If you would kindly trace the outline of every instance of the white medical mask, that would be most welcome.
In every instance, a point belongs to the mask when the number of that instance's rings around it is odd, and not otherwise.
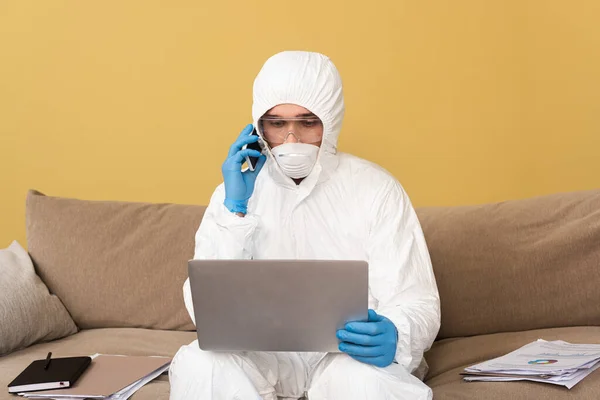
[[[272,154],[286,176],[295,179],[304,178],[310,174],[316,162],[319,151],[319,147],[314,145],[302,143],[284,143],[271,149]]]

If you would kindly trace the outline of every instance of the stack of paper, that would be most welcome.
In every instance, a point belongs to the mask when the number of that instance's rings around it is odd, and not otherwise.
[[[65,389],[20,393],[18,394],[26,398],[33,399],[81,400],[86,398],[97,399],[126,400],[147,383],[158,377],[169,368],[171,359],[163,357],[154,357],[105,355],[95,354],[89,367],[71,388]]]
[[[538,341],[528,344],[515,351],[498,358],[465,368],[463,373],[465,381],[510,381],[527,380],[565,386],[570,389],[595,370],[600,367],[600,344],[573,344],[562,341],[547,341],[540,339]]]

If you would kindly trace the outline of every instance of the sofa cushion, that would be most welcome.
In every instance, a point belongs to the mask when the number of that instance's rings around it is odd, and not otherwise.
[[[167,331],[125,328],[114,328],[110,329],[103,329],[83,330],[76,334],[54,342],[35,345],[25,349],[0,358],[0,388],[5,388],[32,360],[45,358],[48,351],[52,351],[54,357],[60,357],[90,355],[97,353],[106,354],[173,356],[182,345],[187,345],[196,339],[196,332]],[[169,399],[169,386],[168,377],[164,375],[145,386],[131,398],[134,400]],[[0,400],[16,399],[5,390],[0,390]]]
[[[502,333],[463,338],[446,339],[436,342],[426,356],[430,369],[425,382],[432,388],[435,400],[456,399],[489,399],[493,400],[542,399],[600,399],[600,369],[594,372],[570,390],[560,386],[533,382],[464,382],[460,373],[465,367],[506,354],[538,339],[553,340],[562,340],[573,343],[600,343],[600,327],[568,327],[520,332]]]
[[[182,287],[187,275],[187,260],[193,257],[195,234],[204,212],[204,207],[169,204],[154,204],[79,200],[46,196],[32,190],[27,197],[26,216],[28,248],[39,275],[53,293],[59,296],[81,329],[112,327],[138,327],[158,329],[188,330],[195,329],[184,306]]]
[[[50,294],[47,287],[36,274],[31,260],[26,251],[15,240],[8,248],[0,250],[0,356],[25,347],[37,342],[52,340],[76,333],[77,328],[61,301],[54,295]]]
[[[442,322],[438,338],[444,338],[565,326],[600,325],[600,291],[597,286],[600,280],[600,190],[594,190],[477,206],[438,208],[422,208],[417,210],[428,245],[441,298]]]

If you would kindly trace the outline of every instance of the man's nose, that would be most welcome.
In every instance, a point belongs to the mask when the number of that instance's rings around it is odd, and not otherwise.
[[[291,132],[288,132],[284,143],[297,143],[299,142],[297,138],[294,133],[295,132],[289,131]]]

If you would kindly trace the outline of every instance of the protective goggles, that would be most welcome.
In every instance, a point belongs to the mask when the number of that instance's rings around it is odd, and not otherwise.
[[[321,142],[323,135],[323,125],[321,121],[318,117],[313,117],[283,118],[266,116],[259,119],[260,124],[264,138],[269,144],[274,145],[281,144],[289,140],[289,136],[293,135],[298,142],[310,144]]]

